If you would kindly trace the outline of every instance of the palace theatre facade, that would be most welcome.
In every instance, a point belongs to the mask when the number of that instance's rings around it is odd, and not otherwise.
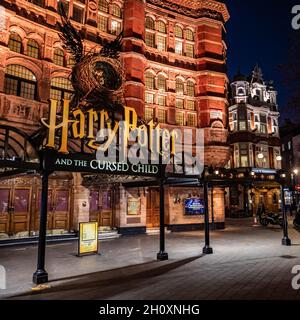
[[[135,108],[137,114],[147,121],[152,120],[171,130],[178,127],[195,129],[203,127],[205,134],[205,164],[223,168],[230,156],[227,141],[227,90],[225,29],[224,25],[229,18],[226,5],[220,1],[197,0],[114,0],[61,0],[67,13],[76,29],[80,30],[84,40],[85,52],[98,50],[103,42],[113,40],[120,31],[124,31],[123,47],[120,58],[126,74],[124,96],[126,105]],[[0,7],[0,125],[13,127],[30,136],[40,127],[40,119],[47,116],[49,98],[58,100],[70,98],[73,90],[69,77],[74,60],[70,53],[65,50],[59,37],[57,23],[60,19],[57,9],[57,0],[2,0]],[[51,175],[49,182],[48,215],[48,233],[53,235],[68,234],[78,230],[78,222],[98,221],[101,231],[116,229],[120,234],[141,233],[159,226],[159,190],[154,187],[128,187],[115,175],[98,176],[76,173],[63,173],[57,172]],[[33,236],[38,233],[41,190],[41,178],[34,174],[17,175],[0,179],[0,238]],[[173,231],[200,229],[204,222],[202,215],[192,215],[185,210],[186,200],[203,198],[201,188],[181,186],[166,187],[165,198],[166,226]],[[224,189],[213,187],[214,222],[217,227],[224,228]],[[0,131],[2,145],[4,138]]]

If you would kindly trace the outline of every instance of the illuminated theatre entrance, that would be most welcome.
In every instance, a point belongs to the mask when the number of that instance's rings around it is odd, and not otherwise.
[[[126,219],[126,223],[134,225],[139,223],[138,217],[132,214],[136,209],[143,210],[151,209],[151,215],[146,222],[153,227],[158,224],[157,212],[159,212],[159,251],[156,259],[163,260],[168,259],[165,244],[165,190],[178,187],[182,190],[192,188],[197,189],[201,195],[204,221],[205,239],[204,253],[209,254],[213,252],[210,246],[209,192],[211,188],[217,189],[236,183],[249,183],[267,179],[259,175],[252,176],[247,173],[240,173],[222,169],[212,172],[210,168],[206,168],[201,176],[190,176],[186,174],[183,165],[181,174],[173,171],[174,166],[167,166],[160,164],[155,165],[150,172],[156,172],[152,174],[137,175],[131,170],[116,172],[94,170],[90,164],[95,155],[77,149],[75,153],[65,154],[60,154],[54,150],[44,149],[32,138],[14,128],[4,126],[0,126],[0,150],[4,156],[0,159],[1,172],[0,176],[1,180],[8,180],[22,177],[29,178],[33,176],[42,182],[36,191],[40,214],[38,218],[28,222],[28,202],[33,189],[13,186],[1,190],[1,228],[8,232],[26,232],[31,224],[39,222],[39,238],[37,270],[34,274],[33,281],[38,284],[48,282],[48,275],[45,269],[45,256],[47,227],[67,228],[68,220],[68,194],[66,189],[62,188],[52,189],[50,180],[61,173],[66,174],[73,173],[74,185],[80,184],[85,190],[78,188],[72,197],[76,197],[80,200],[84,192],[89,192],[90,205],[85,200],[77,202],[80,206],[79,213],[86,212],[89,220],[94,219],[100,221],[104,225],[113,225],[119,221],[111,221],[111,210],[121,212],[127,210],[127,215],[119,216],[115,215],[116,219]],[[283,244],[290,245],[285,222]],[[128,199],[127,209],[124,206],[124,200],[125,188],[130,195]],[[278,176],[272,178],[283,186],[286,181]],[[7,211],[11,204],[15,205],[14,212],[7,215]],[[95,188],[97,181],[101,181],[102,188]],[[172,191],[173,199],[177,201],[178,195]],[[53,205],[56,205],[55,215],[53,216]],[[131,228],[127,227],[126,233],[130,233]],[[74,140],[69,140],[70,144],[74,146]],[[91,190],[83,186],[94,186]],[[286,222],[286,213],[283,209],[284,217]],[[70,162],[79,164],[72,166]],[[103,188],[103,181],[105,186],[110,188]]]

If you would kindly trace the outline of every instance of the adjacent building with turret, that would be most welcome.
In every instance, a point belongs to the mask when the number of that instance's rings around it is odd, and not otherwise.
[[[251,74],[248,78],[238,71],[230,85],[229,129],[230,135],[229,140],[231,148],[231,158],[229,163],[229,167],[235,170],[246,171],[250,174],[271,173],[281,169],[281,150],[279,130],[279,115],[277,100],[277,92],[272,81],[264,81],[262,70],[257,64]],[[256,213],[257,207],[260,202],[263,202],[267,210],[272,211],[278,211],[279,207],[280,191],[277,185],[271,181],[247,185],[238,185],[231,188],[227,195],[227,205],[229,213],[234,215],[237,211],[244,215]]]

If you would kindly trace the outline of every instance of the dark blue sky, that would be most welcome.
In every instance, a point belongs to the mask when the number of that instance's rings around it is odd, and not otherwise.
[[[293,16],[291,13],[292,7],[296,4],[300,4],[300,0],[226,0],[231,17],[230,21],[226,24],[227,34],[229,75],[231,80],[239,65],[242,72],[248,75],[251,71],[257,62],[262,68],[265,80],[274,80],[276,87],[279,92],[279,101],[283,119],[290,116],[285,107],[287,105],[289,92],[286,87],[282,82],[282,78],[279,69],[279,65],[287,62],[289,49],[291,42],[291,35],[298,32],[300,40],[300,31],[295,31],[291,28],[291,21]]]

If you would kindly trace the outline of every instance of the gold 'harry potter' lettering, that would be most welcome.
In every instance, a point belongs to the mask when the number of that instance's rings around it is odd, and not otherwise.
[[[50,99],[50,109],[48,123],[46,119],[41,119],[41,123],[48,129],[48,135],[46,147],[55,149],[57,148],[59,153],[68,153],[68,139],[87,139],[86,145],[95,150],[100,150],[105,153],[119,133],[119,144],[122,144],[124,152],[127,150],[131,132],[137,130],[133,136],[142,147],[148,147],[150,151],[157,155],[163,150],[171,149],[171,153],[175,155],[175,140],[179,137],[175,132],[170,132],[166,129],[161,129],[159,125],[155,126],[152,120],[147,125],[143,124],[138,127],[138,118],[135,109],[130,107],[124,107],[124,118],[122,130],[118,121],[113,122],[114,126],[112,129],[112,122],[107,111],[103,110],[98,112],[93,109],[89,109],[85,114],[80,108],[70,112],[70,100],[64,100],[62,110],[61,119],[57,117],[58,105],[58,101]],[[104,133],[105,128],[106,138],[105,143],[101,144],[97,142],[96,131]],[[60,136],[60,142],[57,147],[57,137]]]
[[[48,142],[46,146],[50,148],[55,148],[55,143],[56,131],[61,128],[61,144],[58,152],[63,153],[68,153],[68,136],[69,124],[74,122],[74,120],[69,120],[69,108],[70,100],[64,100],[63,107],[63,114],[61,123],[57,125],[57,111],[58,101],[50,99],[50,108],[49,123],[46,123],[45,119],[41,119],[42,124],[49,129],[48,136]]]

